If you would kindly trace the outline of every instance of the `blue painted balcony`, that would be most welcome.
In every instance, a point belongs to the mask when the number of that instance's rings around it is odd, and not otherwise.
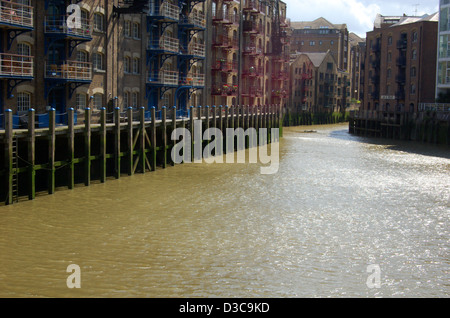
[[[10,54],[0,53],[0,78],[11,79],[33,79],[34,75],[34,57],[28,56]]]
[[[46,62],[45,67],[45,79],[52,80],[67,82],[84,82],[88,83],[92,81],[92,63],[85,62],[71,61],[66,61],[61,64],[55,64]]]
[[[160,4],[155,6],[150,6],[150,9],[148,14],[148,18],[151,20],[155,20],[163,22],[178,22],[180,18],[180,8],[176,5],[171,4],[167,2],[164,2]]]
[[[66,21],[67,17],[65,16],[46,16],[45,19],[45,24],[44,31],[47,36],[56,36],[64,38],[72,39],[76,39],[88,41],[92,40],[92,27],[89,20],[85,19],[82,19],[80,27],[69,28]]]
[[[0,3],[0,28],[15,29],[19,29],[30,30],[34,29],[34,10],[33,6],[27,5],[20,3],[23,1],[13,0],[7,1],[3,0]]]

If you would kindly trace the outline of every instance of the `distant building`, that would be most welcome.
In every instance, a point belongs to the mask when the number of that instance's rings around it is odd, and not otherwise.
[[[288,40],[290,21],[286,18],[287,8],[284,2],[277,0],[262,1],[258,0],[208,0],[206,4],[209,18],[207,23],[208,37],[208,47],[206,83],[206,105],[256,105],[271,104],[286,105],[288,93],[289,67],[289,45]]]
[[[329,52],[324,53],[298,53],[291,64],[291,88],[290,103],[294,111],[301,112],[303,111],[315,113],[322,113],[343,111],[349,106],[350,98],[350,78],[349,73],[338,68],[334,56]]]
[[[362,109],[366,111],[383,111],[418,112],[419,104],[434,102],[435,92],[437,35],[438,23],[438,13],[421,17],[400,16],[396,17],[386,17],[378,15],[375,21],[373,31],[367,32],[366,47],[366,57],[364,75],[364,101]]]
[[[450,0],[440,0],[440,15],[439,24],[438,53],[437,72],[436,91],[436,95],[437,101],[449,103],[450,101],[450,18]]]
[[[346,24],[333,24],[322,17],[312,21],[292,22],[293,33],[291,40],[291,50],[294,54],[295,52],[310,53],[324,53],[330,51],[330,53],[335,59],[339,68],[348,71],[349,67],[349,53],[350,48],[349,43],[349,32]]]
[[[363,67],[365,59],[365,45],[366,47],[365,39],[360,38],[359,36],[354,33],[350,33],[349,36],[350,42],[349,71],[351,83],[351,88],[350,97],[353,102],[358,102],[363,99]]]

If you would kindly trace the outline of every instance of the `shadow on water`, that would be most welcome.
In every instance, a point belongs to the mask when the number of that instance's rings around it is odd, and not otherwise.
[[[379,145],[386,146],[386,149],[403,152],[411,153],[420,155],[450,159],[450,146],[432,144],[415,141],[409,141],[389,139],[378,138],[372,137],[366,137],[356,136],[349,133],[348,130],[335,130],[330,132],[329,137],[349,141],[353,141],[373,145]]]

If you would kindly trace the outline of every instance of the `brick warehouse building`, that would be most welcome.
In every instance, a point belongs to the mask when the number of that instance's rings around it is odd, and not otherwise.
[[[99,108],[154,106],[158,107],[175,105],[181,110],[190,106],[234,103],[256,105],[265,103],[286,104],[288,81],[288,50],[285,45],[290,23],[286,18],[286,6],[282,1],[194,0],[107,1],[103,0],[69,1],[59,0],[18,0],[13,1],[0,1],[1,67],[0,74],[0,113],[9,108],[20,114],[33,107],[41,114],[51,107],[63,114],[70,106],[80,110],[86,107]],[[73,3],[81,7],[81,27],[72,29],[67,26],[67,6]],[[217,84],[238,89],[238,93],[217,93]],[[217,69],[217,60],[227,60],[227,70]],[[278,53],[272,47],[281,48]],[[225,38],[234,40],[225,43]]]
[[[298,53],[295,59],[291,64],[291,84],[290,103],[293,107],[293,111],[300,112],[323,113],[342,112],[349,106],[350,100],[350,77],[349,73],[339,69],[336,60],[329,50],[327,53]]]
[[[233,0],[214,0],[207,3],[208,16],[207,41],[210,54],[206,62],[207,74],[207,80],[205,90],[207,105],[234,105],[238,104],[251,105],[276,104],[286,106],[288,98],[289,64],[289,47],[288,38],[290,27],[290,23],[286,16],[286,4],[281,1]]]
[[[313,53],[325,53],[329,51],[336,61],[339,68],[343,70],[349,70],[349,59],[350,45],[349,32],[346,24],[334,24],[321,17],[313,21],[292,22],[293,32],[291,40],[291,48],[292,52]]]
[[[389,111],[417,113],[420,103],[434,102],[435,88],[437,36],[438,14],[421,17],[385,17],[378,15],[374,26],[374,30],[367,33],[366,48],[366,57],[364,75],[364,101],[362,110],[370,112]]]

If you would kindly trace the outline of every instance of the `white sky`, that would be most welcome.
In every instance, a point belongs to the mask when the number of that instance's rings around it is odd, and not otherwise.
[[[322,17],[335,24],[346,24],[350,32],[354,32],[365,39],[366,32],[373,30],[373,23],[377,13],[387,16],[390,15],[416,15],[416,8],[418,16],[435,13],[439,10],[439,0],[283,0],[287,5],[287,17],[294,21],[311,21],[317,18]]]

